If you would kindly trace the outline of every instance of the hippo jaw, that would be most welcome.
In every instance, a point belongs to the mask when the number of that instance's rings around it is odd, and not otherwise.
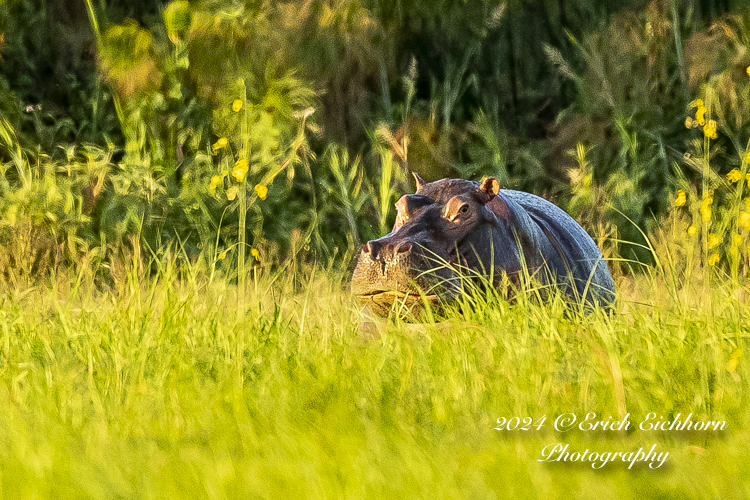
[[[439,296],[434,294],[421,296],[413,293],[408,293],[392,290],[366,294],[354,295],[356,302],[361,306],[367,308],[378,316],[386,317],[395,304],[400,309],[402,307],[409,311],[415,312],[421,308],[425,302],[436,306],[439,302]]]

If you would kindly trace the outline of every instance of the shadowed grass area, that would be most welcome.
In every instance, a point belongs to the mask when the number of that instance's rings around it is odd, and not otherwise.
[[[51,285],[12,291],[0,298],[0,490],[6,498],[338,498],[342,497],[521,498],[740,498],[750,496],[750,410],[747,360],[738,349],[748,349],[748,303],[727,282],[682,298],[655,279],[620,280],[618,313],[566,314],[562,299],[553,295],[541,303],[522,293],[510,304],[494,294],[472,295],[447,308],[438,324],[408,324],[390,319],[365,332],[359,315],[337,272],[258,274],[245,299],[246,313],[238,315],[236,289],[224,279],[165,265],[156,276],[139,283],[133,272],[121,287],[99,292],[86,280],[75,290],[62,275]],[[617,460],[596,471],[588,461],[540,463],[543,448],[552,443],[568,443],[570,451],[626,452],[653,447],[671,454],[658,470]],[[692,420],[726,421],[726,431],[648,432],[637,428],[651,411],[667,420],[693,413]],[[629,432],[556,431],[552,425],[559,414],[574,413],[580,420],[590,411],[603,421],[630,418]],[[533,418],[531,430],[495,431],[498,417]],[[542,429],[535,425],[546,415]]]

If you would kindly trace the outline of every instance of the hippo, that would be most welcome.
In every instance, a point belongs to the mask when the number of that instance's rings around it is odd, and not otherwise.
[[[392,231],[383,237],[369,241],[362,247],[352,279],[351,289],[358,303],[369,307],[376,315],[387,316],[394,302],[410,307],[422,304],[426,301],[436,303],[449,300],[461,292],[462,275],[499,287],[504,278],[515,284],[529,276],[543,285],[555,285],[575,303],[584,303],[588,310],[596,306],[609,309],[615,297],[613,278],[601,252],[590,236],[572,217],[550,202],[530,193],[501,189],[497,180],[491,176],[479,182],[460,179],[444,179],[428,183],[415,173],[417,193],[403,196],[396,202],[397,217]]]

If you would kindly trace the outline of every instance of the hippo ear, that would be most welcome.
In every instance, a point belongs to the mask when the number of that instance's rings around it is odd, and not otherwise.
[[[414,172],[412,172],[416,182],[416,187],[418,192],[426,183],[419,175],[418,173]]]
[[[493,199],[498,193],[500,188],[499,183],[494,177],[488,177],[483,180],[478,188],[478,192],[483,203],[487,203]]]

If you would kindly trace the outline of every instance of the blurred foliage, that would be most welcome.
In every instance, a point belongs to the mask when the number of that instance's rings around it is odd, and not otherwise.
[[[64,159],[55,162],[47,155],[40,155],[34,163],[30,162],[27,154],[18,144],[14,131],[7,120],[0,119],[0,144],[10,157],[9,163],[0,163],[0,270],[7,281],[16,283],[20,280],[28,279],[49,269],[55,270],[59,265],[76,263],[81,255],[88,252],[89,243],[93,241],[91,212],[110,167],[111,154],[94,147],[84,147],[77,151],[73,147],[63,151]]]
[[[719,268],[730,276],[747,278],[750,246],[750,9],[741,15],[729,16],[714,25],[708,33],[697,33],[688,41],[686,54],[690,79],[696,89],[696,99],[689,103],[689,112],[684,124],[693,136],[683,162],[688,172],[677,171],[679,189],[674,199],[673,219],[689,226],[681,236],[688,241],[703,263]],[[691,182],[693,176],[698,176],[701,183]]]
[[[61,192],[93,204],[73,229],[47,217],[33,219],[32,226],[50,235],[74,234],[88,247],[142,247],[153,253],[166,246],[179,247],[189,259],[204,258],[229,270],[248,246],[252,259],[336,259],[352,255],[358,243],[387,232],[393,220],[392,203],[410,188],[411,170],[430,180],[448,176],[471,178],[495,175],[505,187],[537,192],[564,206],[586,226],[610,255],[649,261],[644,236],[655,231],[657,217],[666,212],[675,185],[700,183],[706,173],[683,160],[692,132],[683,125],[686,105],[701,93],[718,123],[719,139],[711,154],[719,176],[740,165],[750,112],[743,85],[748,59],[748,8],[738,0],[569,1],[565,0],[431,0],[408,5],[398,0],[212,0],[163,2],[8,0],[0,4],[0,107],[6,139],[1,150],[6,210],[32,191],[59,184]],[[85,153],[104,159],[107,167],[92,179],[69,182],[58,168]],[[248,172],[238,177],[231,172],[246,160]],[[36,173],[23,185],[20,171]]]

